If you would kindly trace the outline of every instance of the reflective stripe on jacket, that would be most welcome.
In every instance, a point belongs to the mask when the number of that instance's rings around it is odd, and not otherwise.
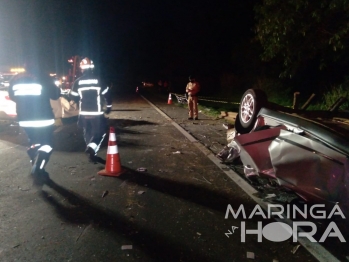
[[[54,80],[47,75],[38,75],[38,76],[26,73],[20,73],[11,79],[8,92],[10,99],[16,103],[17,118],[21,126],[34,126],[32,127],[51,125],[47,123],[54,122],[54,116],[50,102],[50,99],[57,100],[60,95],[60,89],[54,85]]]
[[[104,87],[99,78],[95,76],[91,70],[87,70],[91,72],[86,72],[79,78],[75,81],[72,87],[70,94],[75,101],[79,101],[79,105],[80,115],[84,115],[93,116],[105,114],[102,107],[101,94],[106,101],[107,107],[111,107],[112,104],[110,91],[108,87]]]
[[[22,127],[44,127],[52,125],[56,122],[55,121],[54,119],[49,119],[51,120],[44,120],[28,121],[19,121],[19,125]]]

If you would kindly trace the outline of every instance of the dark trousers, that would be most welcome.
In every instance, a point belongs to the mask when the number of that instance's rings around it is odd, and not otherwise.
[[[44,127],[23,127],[24,130],[27,135],[28,139],[29,147],[36,144],[44,145],[48,145],[52,147],[52,138],[54,126],[52,125]]]
[[[51,154],[51,151],[47,153],[47,148],[43,147],[44,146],[48,146],[52,148],[53,134],[54,127],[55,126],[51,125],[50,126],[40,127],[23,127],[28,139],[28,148],[27,153],[32,163],[34,163],[35,158],[39,155],[39,157],[40,161],[45,160],[44,164],[42,168],[47,164]],[[44,148],[46,150],[42,151],[41,152],[40,148]]]
[[[94,116],[87,116],[81,115],[79,116],[78,125],[79,127],[83,128],[83,133],[85,142],[88,147],[90,143],[91,144],[95,144],[98,148],[93,148],[95,152],[96,153],[97,153],[102,142],[106,134],[107,128],[107,121],[104,115]]]

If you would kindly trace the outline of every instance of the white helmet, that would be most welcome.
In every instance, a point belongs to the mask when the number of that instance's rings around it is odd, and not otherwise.
[[[87,58],[82,59],[80,63],[80,68],[84,70],[87,69],[93,69],[94,67],[93,61],[86,57]]]

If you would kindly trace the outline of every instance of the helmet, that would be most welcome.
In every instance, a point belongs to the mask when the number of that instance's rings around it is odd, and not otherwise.
[[[87,58],[82,59],[80,63],[80,68],[84,70],[87,69],[93,69],[94,67],[93,61],[86,57]]]

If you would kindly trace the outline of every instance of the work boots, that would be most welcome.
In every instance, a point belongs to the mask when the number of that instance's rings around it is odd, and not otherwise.
[[[89,159],[90,162],[95,163],[96,161],[96,154],[94,150],[90,147],[88,146],[85,151],[86,154],[88,155]]]
[[[34,160],[33,162],[32,160],[32,165],[31,174],[34,175],[39,175],[46,172],[44,168],[46,165],[48,161],[49,155],[48,153],[41,151],[39,151],[36,156]]]
[[[32,146],[31,147],[27,149],[27,153],[30,159],[31,164],[33,165],[37,154],[38,148],[39,147]]]

